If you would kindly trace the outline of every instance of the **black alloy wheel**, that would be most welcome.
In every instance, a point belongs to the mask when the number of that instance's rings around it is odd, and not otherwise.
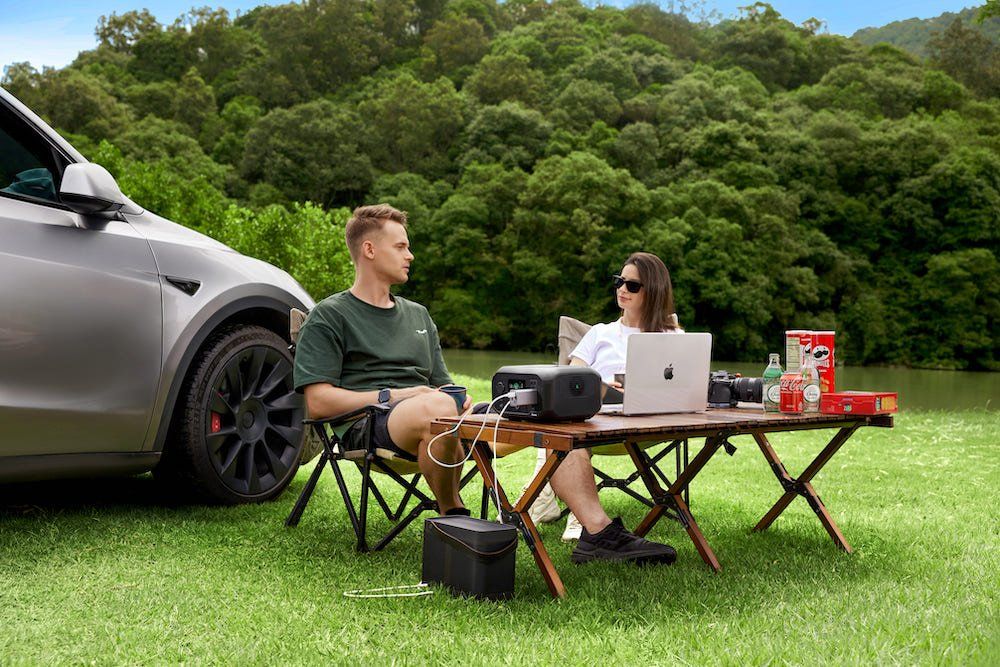
[[[256,495],[275,486],[297,464],[302,441],[302,426],[303,410],[301,396],[295,392],[292,382],[292,365],[285,355],[267,345],[255,345],[243,349],[228,360],[217,376],[210,392],[204,435],[209,456],[216,471],[226,486],[241,494]]]
[[[228,504],[266,500],[275,497],[287,486],[297,470],[304,439],[302,396],[294,391],[292,359],[285,340],[270,330],[254,326],[229,327],[212,336],[193,365],[183,389],[183,409],[176,412],[173,431],[176,436],[165,451],[158,473],[204,499]]]

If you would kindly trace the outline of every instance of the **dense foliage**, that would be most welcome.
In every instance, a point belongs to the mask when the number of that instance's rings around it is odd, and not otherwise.
[[[301,3],[260,7],[233,20],[223,11],[195,10],[165,28],[145,11],[104,18],[97,30],[102,44],[63,69],[38,73],[25,64],[8,67],[3,84],[119,177],[126,192],[147,207],[288,269],[317,297],[346,286],[351,273],[340,236],[349,206],[385,200],[409,211],[416,262],[412,280],[402,291],[431,307],[446,345],[539,349],[553,342],[560,312],[595,321],[614,316],[608,277],[633,249],[658,253],[671,268],[681,324],[715,333],[717,358],[763,360],[790,327],[835,328],[844,361],[995,369],[1000,358],[1000,103],[971,53],[979,33],[961,27],[928,63],[889,45],[869,46],[787,22],[765,3],[746,8],[740,19],[705,26],[647,3],[622,9],[583,6],[576,0],[307,0]]]
[[[869,46],[882,42],[891,44],[918,56],[929,56],[928,42],[937,34],[944,33],[957,19],[967,26],[977,28],[982,35],[995,44],[1000,40],[1000,19],[997,13],[991,13],[989,4],[996,5],[997,0],[992,0],[982,8],[969,7],[958,12],[945,12],[936,17],[925,19],[913,18],[892,22],[884,26],[864,28],[855,32],[851,38]]]

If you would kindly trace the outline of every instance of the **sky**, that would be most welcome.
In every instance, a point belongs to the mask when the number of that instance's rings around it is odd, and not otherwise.
[[[61,67],[69,64],[79,52],[96,47],[94,31],[100,16],[146,8],[163,24],[168,24],[193,6],[225,7],[232,16],[262,4],[281,4],[281,0],[123,0],[0,0],[0,69],[12,63],[28,61],[39,70],[44,66]],[[916,17],[929,18],[947,11],[955,12],[967,6],[980,6],[983,0],[772,0],[771,4],[785,17],[796,24],[813,17],[826,21],[829,32],[848,36],[862,27],[880,26],[893,21]],[[751,5],[754,0],[705,0],[704,9],[715,9],[722,18],[736,16],[738,6]],[[629,0],[603,0],[609,4],[623,5],[630,4]],[[668,6],[668,0],[661,0],[661,5]]]

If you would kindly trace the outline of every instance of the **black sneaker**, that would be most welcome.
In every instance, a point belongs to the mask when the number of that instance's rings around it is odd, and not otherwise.
[[[610,524],[596,534],[591,534],[585,529],[571,556],[571,561],[577,565],[595,560],[631,562],[639,564],[672,564],[676,559],[676,552],[671,546],[649,541],[626,530],[620,518],[615,517]]]

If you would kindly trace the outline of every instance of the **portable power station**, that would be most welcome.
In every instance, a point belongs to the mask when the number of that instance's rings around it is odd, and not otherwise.
[[[537,421],[583,421],[595,415],[601,408],[602,381],[598,372],[589,367],[549,365],[514,365],[501,367],[492,378],[492,398],[504,395],[512,390],[534,390],[538,393],[534,404],[520,405],[509,405],[504,412],[504,416],[514,419]]]

